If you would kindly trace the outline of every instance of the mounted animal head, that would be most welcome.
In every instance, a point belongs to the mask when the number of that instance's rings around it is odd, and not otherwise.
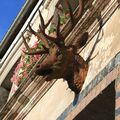
[[[44,43],[42,49],[37,50],[39,49],[30,48],[26,41],[26,40],[23,34],[23,40],[25,45],[27,49],[27,51],[25,51],[25,54],[32,55],[39,54],[44,55],[42,54],[47,54],[47,56],[41,64],[38,64],[38,65],[35,71],[38,75],[44,76],[46,81],[49,81],[53,79],[57,79],[62,78],[66,79],[70,88],[77,93],[80,91],[86,77],[88,68],[88,63],[80,56],[79,56],[77,52],[78,48],[79,48],[85,45],[85,44],[88,39],[88,33],[86,32],[82,34],[80,39],[73,45],[66,45],[65,43],[65,39],[66,37],[73,28],[73,26],[75,26],[77,20],[82,13],[83,6],[82,0],[81,1],[80,3],[77,17],[74,17],[71,6],[70,5],[68,1],[69,0],[65,0],[67,6],[69,11],[71,24],[71,28],[66,33],[64,36],[61,34],[60,23],[60,16],[61,15],[57,14],[57,22],[56,33],[55,37],[51,37],[51,36],[46,34],[45,31],[45,30],[48,26],[52,20],[53,16],[50,19],[46,25],[40,11],[39,12],[40,19],[41,21],[41,25],[39,25],[39,30],[40,31],[36,32],[32,29],[30,25],[29,26],[29,31],[36,36],[37,36],[38,40],[40,40]]]

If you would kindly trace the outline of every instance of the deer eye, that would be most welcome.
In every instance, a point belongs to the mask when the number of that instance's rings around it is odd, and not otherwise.
[[[60,50],[57,50],[56,56],[57,55],[58,56],[62,54]]]

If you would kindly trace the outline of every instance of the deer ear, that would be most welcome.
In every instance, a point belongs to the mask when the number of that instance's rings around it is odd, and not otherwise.
[[[83,33],[80,39],[80,44],[79,42],[80,48],[84,46],[86,43],[89,37],[89,36],[88,32],[84,32],[86,33]]]
[[[79,49],[79,48],[83,47],[86,43],[89,37],[88,32],[86,32],[82,34],[79,40],[74,42],[73,45],[74,46]]]

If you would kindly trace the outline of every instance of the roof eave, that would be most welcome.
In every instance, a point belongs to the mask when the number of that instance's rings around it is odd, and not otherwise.
[[[19,32],[27,19],[32,11],[39,0],[27,0],[25,4],[24,5],[16,18],[8,31],[3,39],[1,44],[0,47],[1,45],[0,50],[0,59],[2,59],[2,58],[8,49],[11,44],[12,43]]]

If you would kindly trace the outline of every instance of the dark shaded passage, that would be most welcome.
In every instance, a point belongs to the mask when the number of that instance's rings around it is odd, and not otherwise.
[[[75,117],[74,120],[115,120],[115,82],[113,82],[104,90],[103,91],[103,92],[96,97],[90,104],[86,106],[86,108]]]

